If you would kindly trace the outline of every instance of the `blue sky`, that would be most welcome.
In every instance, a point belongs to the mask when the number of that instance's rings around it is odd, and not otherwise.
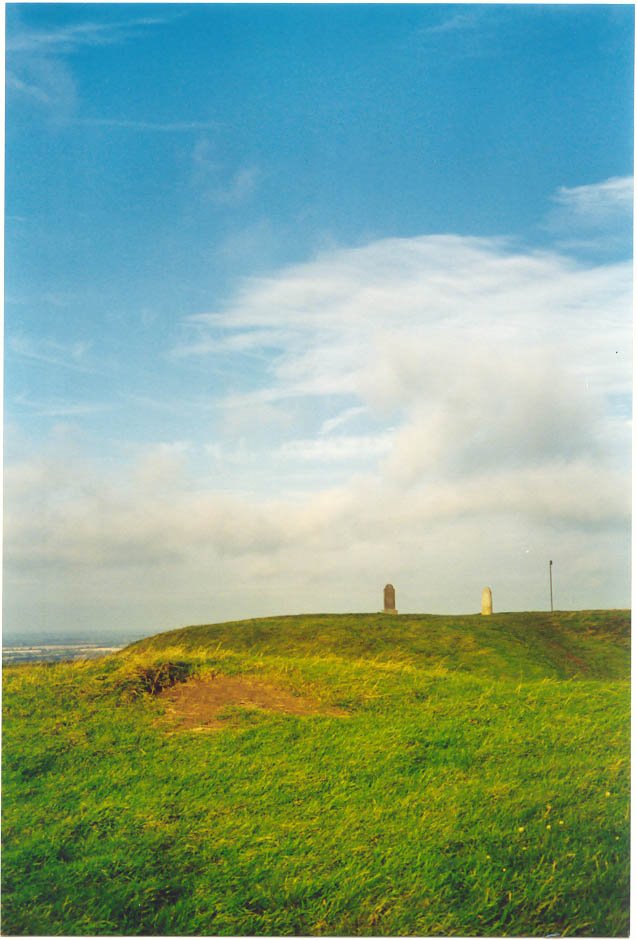
[[[78,4],[7,4],[6,14],[5,628],[10,631],[147,632],[187,623],[310,610],[375,610],[385,581],[396,583],[399,609],[450,612],[478,609],[481,588],[491,583],[496,609],[545,607],[547,559],[553,557],[558,607],[629,605],[629,511],[633,8],[629,6]]]

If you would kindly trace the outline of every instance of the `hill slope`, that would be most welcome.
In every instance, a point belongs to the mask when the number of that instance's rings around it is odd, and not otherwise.
[[[629,613],[601,612],[525,613],[475,617],[340,615],[285,617],[185,628],[157,635],[99,662],[13,667],[4,670],[4,932],[13,934],[330,935],[627,935],[628,925],[629,687]]]
[[[519,679],[584,677],[613,679],[629,677],[630,611],[544,612],[501,613],[486,617],[479,615],[444,615],[324,614],[278,617],[188,627],[159,634],[131,645],[127,651],[159,653],[175,646],[188,653],[210,654],[217,650],[291,656],[335,655],[346,658],[400,659],[426,669],[438,666],[484,676]]]

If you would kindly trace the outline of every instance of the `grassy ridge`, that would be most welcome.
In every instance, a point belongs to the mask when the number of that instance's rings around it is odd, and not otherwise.
[[[625,611],[548,614],[501,614],[492,618],[358,615],[277,618],[172,631],[133,645],[122,654],[100,662],[12,667],[4,673],[4,932],[12,934],[369,935],[627,935],[629,758],[628,615]],[[182,672],[247,674],[349,711],[345,719],[318,714],[302,717],[239,708],[229,709],[223,732],[175,732],[162,719],[162,698],[139,693],[139,678],[166,661],[180,661]]]
[[[346,658],[372,657],[413,662],[422,668],[443,666],[484,676],[519,678],[567,678],[579,676],[606,678],[627,678],[629,673],[630,617],[626,611],[584,611],[548,613],[506,613],[485,617],[478,615],[451,616],[437,615],[329,614],[258,619],[211,625],[194,626],[166,632],[133,644],[129,650],[141,652],[161,652],[177,646],[183,650],[208,655],[219,649],[238,652],[257,651],[267,655],[306,656],[334,655]]]

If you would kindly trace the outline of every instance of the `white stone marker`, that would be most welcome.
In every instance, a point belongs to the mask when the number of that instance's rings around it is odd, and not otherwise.
[[[492,596],[492,592],[490,587],[484,587],[482,594],[482,598],[481,611],[482,615],[490,615],[493,613]]]

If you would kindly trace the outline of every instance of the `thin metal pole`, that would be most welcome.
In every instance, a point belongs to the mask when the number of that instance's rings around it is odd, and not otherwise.
[[[550,590],[550,607],[552,613],[553,611],[553,596],[552,573],[552,568],[553,562],[551,559],[549,562],[549,568]]]

